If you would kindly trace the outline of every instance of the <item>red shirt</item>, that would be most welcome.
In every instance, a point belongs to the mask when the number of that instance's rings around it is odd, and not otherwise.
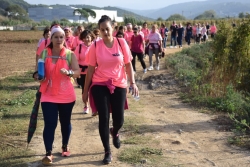
[[[142,53],[144,49],[143,48],[143,44],[142,46],[143,42],[143,38],[142,35],[138,34],[137,36],[133,35],[131,38],[131,51],[138,53]]]

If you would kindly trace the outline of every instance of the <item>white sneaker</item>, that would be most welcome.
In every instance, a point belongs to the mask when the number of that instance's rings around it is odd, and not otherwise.
[[[173,48],[173,46],[170,46],[170,48]]]
[[[177,46],[174,46],[174,48],[177,48]]]
[[[86,105],[83,110],[83,114],[88,114],[89,113],[88,108]]]
[[[147,73],[147,70],[146,67],[143,71],[143,73]]]
[[[160,67],[158,66],[157,65],[156,70],[160,70]]]
[[[151,66],[147,69],[150,71],[154,69],[153,66]]]

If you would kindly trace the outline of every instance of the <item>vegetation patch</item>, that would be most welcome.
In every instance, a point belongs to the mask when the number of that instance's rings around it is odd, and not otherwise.
[[[0,102],[0,136],[2,136],[0,139],[0,150],[2,150],[0,153],[0,167],[19,166],[25,166],[25,163],[32,159],[32,153],[30,150],[26,150],[27,140],[27,132],[29,123],[30,115],[35,97],[36,90],[32,87],[33,88],[27,87],[22,86],[27,83],[34,82],[32,78],[30,73],[26,73],[25,75],[19,76],[8,77],[0,81],[0,95],[1,93]]]
[[[163,153],[161,149],[157,149],[146,147],[134,147],[132,148],[127,148],[122,151],[121,152],[118,156],[118,158],[120,161],[132,164],[138,164],[142,163],[142,164],[146,163],[150,165],[156,166],[160,166],[164,164],[162,162],[161,164],[163,157]]]

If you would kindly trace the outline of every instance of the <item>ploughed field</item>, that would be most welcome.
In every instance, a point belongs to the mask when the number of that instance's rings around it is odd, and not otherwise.
[[[15,75],[20,74],[27,71],[34,71],[35,65],[35,56],[37,45],[38,40],[43,37],[42,36],[43,31],[0,31],[0,52],[1,50],[0,59],[0,79],[10,75]]]

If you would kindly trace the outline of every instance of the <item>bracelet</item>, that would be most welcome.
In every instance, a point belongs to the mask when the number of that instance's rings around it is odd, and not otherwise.
[[[131,82],[133,83],[130,83],[130,85],[135,84],[135,82]]]
[[[72,77],[74,75],[74,71],[70,70],[69,69],[67,76]]]

